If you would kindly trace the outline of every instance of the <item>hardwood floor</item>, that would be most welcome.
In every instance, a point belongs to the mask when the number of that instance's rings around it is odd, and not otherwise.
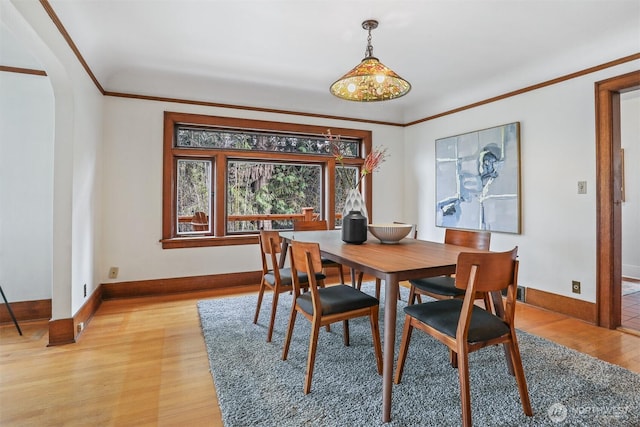
[[[220,292],[201,292],[177,296],[105,301],[83,333],[76,344],[47,348],[47,321],[22,323],[23,337],[19,336],[13,324],[0,325],[0,426],[104,426],[109,425],[134,426],[223,426],[197,314],[196,303],[199,299],[223,297]],[[520,303],[516,318],[518,328],[640,373],[640,337],[613,330],[602,329],[578,320]]]
[[[623,279],[623,287],[628,285],[630,289],[628,294],[622,296],[622,305],[621,326],[633,333],[640,334],[640,290],[636,291],[637,288],[640,287],[640,281],[633,279]]]

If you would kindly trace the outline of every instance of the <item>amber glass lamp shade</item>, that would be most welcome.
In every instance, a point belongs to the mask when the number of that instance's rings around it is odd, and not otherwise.
[[[330,90],[333,95],[346,100],[355,101],[378,101],[389,100],[400,97],[406,94],[410,91],[411,87],[410,83],[380,62],[376,57],[369,56],[363,59],[361,63],[331,85]]]

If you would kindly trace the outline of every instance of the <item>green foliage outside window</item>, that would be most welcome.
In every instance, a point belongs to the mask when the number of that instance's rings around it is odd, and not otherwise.
[[[275,163],[244,161],[230,161],[228,165],[227,196],[227,215],[285,214],[296,214],[301,212],[304,207],[319,207],[321,200],[321,169],[319,165]],[[227,232],[235,232],[256,231],[262,226],[261,222],[249,221],[227,221]],[[271,228],[276,229],[292,228],[291,221],[284,221],[271,221]]]

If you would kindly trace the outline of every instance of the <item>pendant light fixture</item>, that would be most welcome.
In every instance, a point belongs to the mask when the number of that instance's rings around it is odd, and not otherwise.
[[[367,45],[364,58],[361,63],[331,85],[330,90],[333,95],[346,100],[367,102],[389,100],[401,97],[408,93],[411,88],[410,83],[402,78],[379,61],[373,54],[373,47],[371,43],[371,31],[379,26],[377,20],[367,20],[362,23],[362,28],[368,31]]]

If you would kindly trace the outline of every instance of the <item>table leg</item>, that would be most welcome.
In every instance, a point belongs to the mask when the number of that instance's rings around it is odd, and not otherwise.
[[[281,249],[282,247],[279,262],[279,268],[284,268],[285,263],[287,255],[289,244],[287,240],[283,239]]]
[[[392,383],[394,363],[394,353],[396,326],[397,310],[397,298],[399,290],[399,285],[397,276],[388,273],[385,277],[385,295],[384,318],[384,338],[383,361],[383,379],[382,402],[383,406],[382,417],[382,421],[386,423],[391,421]]]

